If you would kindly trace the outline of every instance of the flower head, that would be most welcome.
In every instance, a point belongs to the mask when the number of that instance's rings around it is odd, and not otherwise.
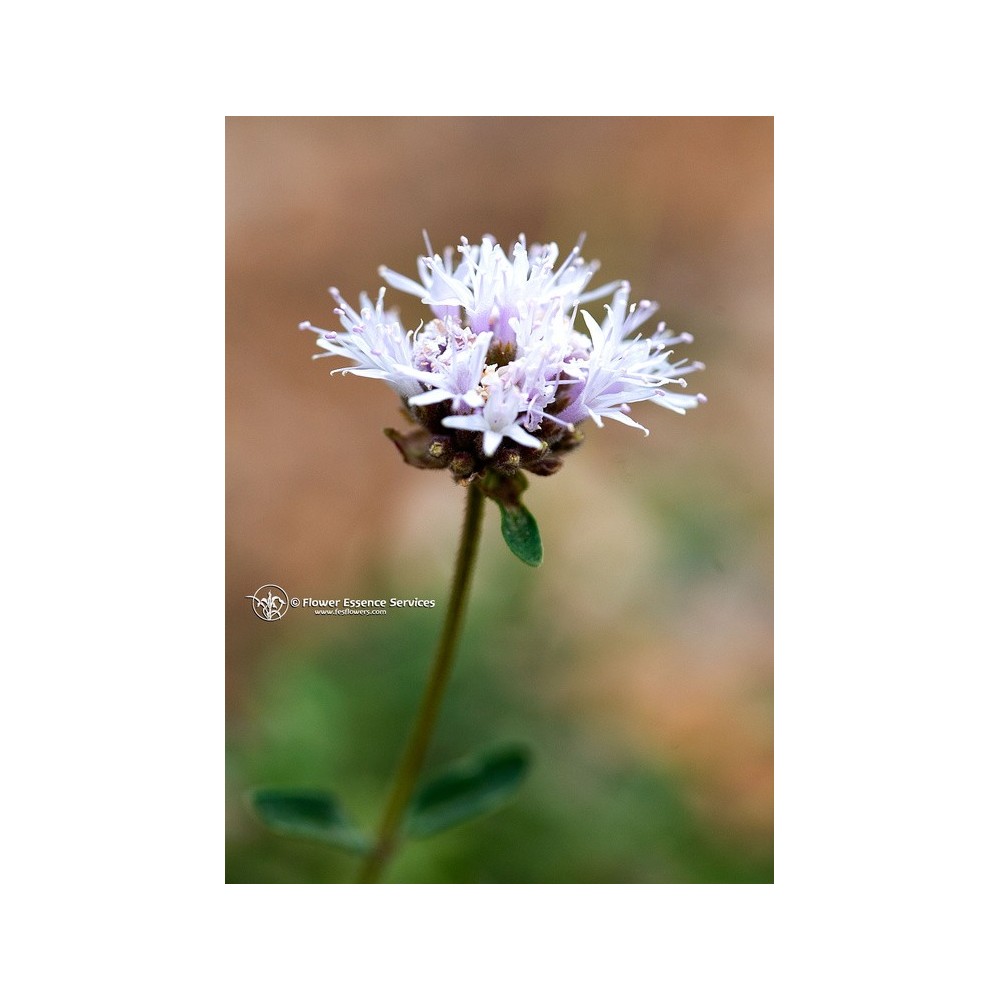
[[[396,312],[384,308],[385,287],[374,303],[364,294],[357,312],[332,288],[343,330],[325,331],[304,322],[300,327],[318,334],[319,357],[344,357],[355,363],[338,371],[386,381],[398,393],[417,428],[408,435],[389,433],[408,463],[427,468],[450,467],[455,477],[467,482],[492,469],[511,476],[520,468],[545,476],[559,470],[563,454],[583,441],[578,426],[589,419],[602,428],[605,417],[649,432],[631,417],[631,404],[647,400],[682,414],[706,401],[703,395],[686,393],[685,375],[703,369],[700,363],[673,359],[674,347],[691,342],[690,334],[674,335],[661,324],[647,337],[638,330],[659,308],[647,300],[630,305],[630,285],[618,281],[587,291],[598,263],[586,263],[577,245],[561,263],[557,244],[528,246],[523,235],[507,255],[490,235],[474,246],[463,238],[459,247],[436,254],[427,240],[427,255],[417,259],[419,282],[383,267],[379,274],[395,289],[418,296],[434,316],[415,330],[405,331]],[[601,315],[580,306],[611,296]]]

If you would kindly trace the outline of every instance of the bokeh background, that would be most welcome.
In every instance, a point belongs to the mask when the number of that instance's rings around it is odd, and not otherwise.
[[[328,286],[337,285],[349,300],[377,291],[380,263],[411,275],[426,227],[436,248],[490,233],[507,246],[520,235],[568,250],[586,230],[585,257],[603,262],[595,282],[630,279],[634,298],[652,298],[669,327],[696,335],[690,354],[708,365],[691,383],[710,403],[684,416],[639,403],[635,414],[651,436],[610,422],[604,430],[588,425],[588,439],[554,478],[533,479],[525,500],[540,524],[546,555],[539,570],[520,565],[501,543],[496,509],[490,504],[464,638],[427,771],[495,743],[522,742],[534,748],[535,768],[520,796],[506,809],[405,849],[389,873],[390,882],[757,883],[772,881],[772,521],[773,119],[712,118],[231,118],[227,120],[227,883],[317,883],[349,880],[357,862],[324,847],[273,836],[245,808],[247,788],[274,784],[334,790],[363,825],[374,823],[416,706],[443,612],[464,497],[447,474],[406,467],[381,431],[401,424],[394,393],[374,381],[332,377],[298,322],[335,326]],[[301,609],[272,624],[256,619],[244,597],[270,581],[299,596],[436,598],[438,610],[396,610],[384,618],[315,617]],[[389,290],[409,327],[424,315],[418,300]]]

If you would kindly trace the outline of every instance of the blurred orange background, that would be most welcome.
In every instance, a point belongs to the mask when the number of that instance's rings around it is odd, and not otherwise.
[[[477,678],[469,651],[509,647],[511,663],[498,656],[494,680],[510,698],[506,727],[553,734],[551,799],[589,772],[663,774],[675,783],[687,822],[724,862],[694,864],[655,820],[604,862],[557,870],[544,856],[525,868],[476,868],[476,851],[428,854],[409,879],[512,881],[603,881],[770,881],[772,826],[772,513],[773,119],[713,118],[229,118],[227,122],[227,653],[230,881],[328,881],[342,876],[341,864],[274,845],[242,805],[246,784],[266,779],[319,780],[294,753],[338,725],[334,703],[353,713],[352,677],[380,672],[388,690],[393,684],[393,664],[341,665],[336,649],[378,647],[385,621],[290,614],[275,624],[254,619],[244,595],[271,581],[300,596],[432,596],[443,610],[462,506],[461,492],[447,475],[405,467],[381,430],[402,425],[395,395],[377,381],[330,376],[330,362],[311,361],[313,338],[297,329],[301,320],[337,327],[327,287],[335,284],[350,302],[379,288],[379,264],[413,275],[426,228],[436,250],[490,233],[507,246],[523,232],[530,242],[556,241],[564,255],[585,230],[584,257],[602,261],[595,284],[626,277],[636,298],[654,299],[668,328],[695,334],[689,355],[708,364],[689,384],[710,402],[684,416],[639,403],[633,413],[651,435],[614,424],[586,427],[587,439],[555,477],[532,480],[526,500],[541,528],[546,554],[538,571],[514,564],[489,510],[457,677]],[[351,761],[362,820],[372,820],[416,697],[415,690],[394,731],[373,733]],[[324,683],[319,716],[287,711],[287,686],[313,671]],[[400,612],[396,627],[434,630],[442,612]],[[388,290],[409,329],[426,314],[417,299]],[[329,669],[286,666],[330,646]],[[507,592],[524,597],[524,622],[505,613]],[[611,779],[587,806],[599,812],[614,791]],[[546,850],[558,854],[562,829],[553,818]],[[280,776],[267,762],[284,754]],[[476,837],[490,838],[486,819]]]

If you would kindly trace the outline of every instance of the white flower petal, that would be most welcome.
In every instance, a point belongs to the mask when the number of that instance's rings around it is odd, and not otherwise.
[[[612,419],[627,425],[642,430],[647,437],[650,431],[630,417],[620,411],[609,411],[603,414],[609,419]]]
[[[429,405],[447,400],[452,398],[452,394],[446,389],[433,389],[426,392],[410,397],[408,401],[409,405],[422,406]]]
[[[421,297],[426,294],[427,289],[411,279],[384,266],[379,268],[378,273],[389,285],[398,290]]]
[[[484,431],[489,429],[481,414],[474,414],[472,415],[451,415],[443,418],[441,422],[445,426],[457,429],[462,429],[476,431]]]
[[[529,434],[524,428],[517,424],[512,424],[505,429],[504,435],[525,446],[537,449],[541,447],[541,442]]]
[[[500,433],[492,430],[486,430],[483,434],[483,449],[486,456],[491,457],[497,450],[504,436]]]

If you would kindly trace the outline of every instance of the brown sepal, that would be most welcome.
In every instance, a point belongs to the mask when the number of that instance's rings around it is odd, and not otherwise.
[[[421,427],[405,433],[401,433],[391,428],[386,428],[384,432],[397,448],[406,463],[416,468],[436,470],[446,468],[451,460],[451,444],[447,438],[433,435],[426,429]]]

